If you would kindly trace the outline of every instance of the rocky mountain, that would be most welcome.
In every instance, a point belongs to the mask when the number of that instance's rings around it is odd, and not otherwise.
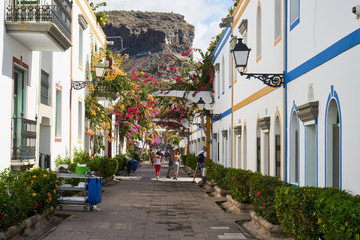
[[[103,29],[109,40],[114,42],[114,46],[108,46],[111,50],[124,54],[126,53],[130,55],[129,61],[126,65],[128,70],[135,68],[151,73],[155,76],[165,79],[170,79],[171,75],[169,71],[169,66],[175,66],[180,67],[185,65],[187,57],[180,55],[189,50],[192,46],[194,35],[194,26],[187,23],[182,15],[173,13],[144,12],[136,11],[107,11],[109,25],[108,23]]]

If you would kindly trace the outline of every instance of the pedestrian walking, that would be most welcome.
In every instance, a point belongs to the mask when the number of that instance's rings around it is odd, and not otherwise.
[[[173,150],[171,153],[167,153],[170,155],[166,156],[164,156],[168,158],[168,169],[166,177],[169,178],[170,178],[170,174],[173,169],[174,155],[175,152]]]
[[[152,151],[150,157],[150,161],[151,165],[153,165],[155,160],[156,156],[155,152]]]
[[[163,154],[162,154],[159,150],[156,154],[154,166],[155,166],[156,178],[157,179],[159,179],[160,175],[161,163],[161,159]]]
[[[173,169],[174,175],[173,179],[177,180],[178,176],[179,168],[181,164],[181,158],[178,150],[176,148],[174,155],[174,160]]]
[[[204,181],[205,183],[205,177],[204,179],[205,171],[205,164],[206,152],[207,148],[208,147],[204,146],[202,151],[199,152],[197,156],[197,160],[196,171],[195,171],[192,183],[196,183],[195,180],[196,177],[199,173],[203,183]]]

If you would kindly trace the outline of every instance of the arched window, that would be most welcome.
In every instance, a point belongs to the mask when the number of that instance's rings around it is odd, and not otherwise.
[[[290,134],[290,145],[291,149],[290,150],[290,179],[291,183],[299,183],[299,135],[298,122],[298,118],[295,111],[293,111],[291,119]]]
[[[256,170],[257,172],[261,172],[261,139],[260,135],[261,133],[259,124],[257,124],[256,137]]]
[[[339,106],[337,101],[333,97],[328,103],[326,117],[326,178],[326,186],[338,188],[341,188],[341,127],[341,121],[339,111]]]
[[[243,134],[243,169],[247,170],[247,130],[246,125],[244,125]]]
[[[256,38],[256,58],[258,62],[261,58],[262,52],[261,48],[262,30],[262,22],[261,7],[262,6],[258,5],[257,10],[257,16],[256,29],[257,33]]]
[[[218,98],[220,98],[220,94],[221,90],[220,85],[221,80],[220,77],[220,69],[216,71],[216,76],[217,86],[217,90],[216,90]]]
[[[277,115],[275,122],[275,175],[276,177],[281,178],[281,137],[280,122],[279,118]]]
[[[274,37],[275,45],[281,38],[281,26],[282,28],[281,21],[281,0],[275,0],[274,6],[275,4],[275,8],[274,15],[275,13],[274,22]]]
[[[222,94],[224,94],[225,90],[225,64],[224,55],[222,58],[221,70],[221,74],[222,78],[221,77],[222,87]]]

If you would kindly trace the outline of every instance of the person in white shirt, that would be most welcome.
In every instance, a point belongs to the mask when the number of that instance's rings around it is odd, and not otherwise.
[[[207,148],[208,147],[204,146],[202,151],[199,152],[197,156],[197,163],[196,168],[193,179],[192,183],[196,183],[195,180],[197,174],[201,174],[200,175],[203,183],[205,180],[204,178],[205,162]]]
[[[156,154],[154,166],[155,166],[156,178],[157,179],[159,179],[161,166],[161,159],[163,154],[162,154],[159,150]]]
[[[181,164],[181,159],[178,149],[176,149],[175,152],[174,156],[174,160],[173,169],[174,175],[173,179],[177,180],[178,176],[179,167]]]

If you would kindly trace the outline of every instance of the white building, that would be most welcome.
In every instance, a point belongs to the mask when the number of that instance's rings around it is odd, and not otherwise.
[[[2,87],[0,97],[3,104],[3,116],[0,121],[3,134],[0,149],[2,156],[0,163],[0,170],[10,167],[14,169],[25,168],[35,165],[54,168],[54,161],[58,154],[62,157],[70,156],[74,147],[82,148],[85,134],[82,134],[81,144],[73,135],[84,122],[84,114],[82,109],[80,124],[77,113],[81,112],[78,108],[80,101],[83,109],[84,90],[71,94],[71,80],[85,80],[86,67],[89,62],[84,60],[83,67],[79,63],[79,54],[85,59],[90,59],[90,42],[92,38],[100,46],[104,45],[105,37],[87,1],[83,0],[76,0],[72,3],[68,0],[51,0],[22,1],[18,2],[7,0],[0,7],[1,20],[0,33],[3,40],[0,49],[2,56],[0,63],[2,67],[1,76]],[[85,27],[81,40],[79,26]],[[90,28],[86,28],[86,21]],[[82,132],[86,131],[83,125]]]
[[[233,14],[233,21],[231,27],[226,28],[214,52],[215,80],[214,86],[215,96],[214,113],[221,113],[221,119],[213,122],[213,136],[217,139],[213,143],[212,156],[226,167],[241,168],[260,172],[266,175],[272,175],[284,179],[284,150],[283,145],[284,141],[283,102],[284,92],[283,88],[276,88],[264,85],[261,81],[253,78],[249,80],[245,76],[241,76],[233,60],[233,54],[231,50],[239,37],[251,50],[245,73],[272,73],[283,74],[283,53],[282,20],[274,17],[277,11],[282,12],[282,7],[268,1],[241,1]]]
[[[357,118],[360,114],[360,110],[357,106],[356,101],[358,95],[357,88],[360,87],[358,61],[360,54],[360,21],[352,12],[353,7],[358,6],[359,2],[354,0],[344,1],[308,1],[292,0],[286,2],[286,62],[285,69],[286,95],[287,161],[286,180],[294,185],[303,186],[307,185],[320,187],[331,186],[351,191],[356,194],[360,194],[360,176],[358,172],[360,165],[356,149],[360,142],[359,137],[360,129],[357,125]]]
[[[357,60],[360,55],[359,6],[357,1],[310,1],[292,0],[254,1],[246,0],[240,2],[233,15],[232,29],[226,29],[214,53],[214,63],[216,74],[214,87],[215,95],[214,113],[221,113],[221,119],[213,122],[212,131],[214,138],[212,142],[212,159],[228,167],[248,169],[268,175],[276,176],[296,186],[314,186],[323,187],[331,186],[350,191],[356,194],[360,194],[360,178],[357,171],[360,167],[360,163],[357,159],[356,147],[359,143],[360,128],[356,127],[356,120],[360,113],[356,106],[356,102],[359,70]],[[233,59],[230,53],[231,42],[239,37],[251,49],[246,69],[235,69]],[[239,70],[248,74],[263,73],[269,78],[270,74],[284,74],[284,84],[279,88],[264,86],[261,81],[252,77],[248,80],[237,72]]]

